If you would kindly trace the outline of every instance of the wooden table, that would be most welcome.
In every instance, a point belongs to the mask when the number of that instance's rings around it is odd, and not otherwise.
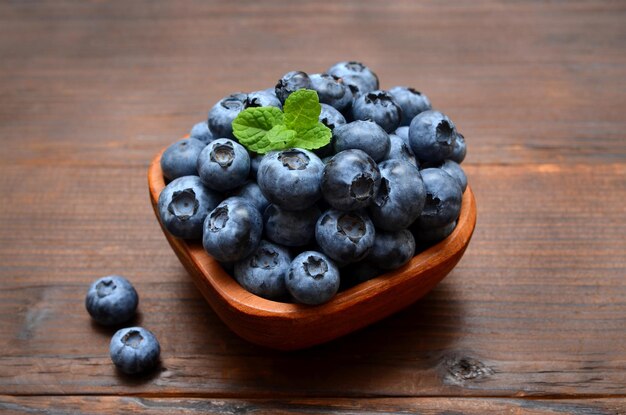
[[[600,414],[626,413],[626,3],[609,1],[535,2],[384,2],[352,0],[291,3],[286,1],[206,2],[2,2],[0,14],[0,412],[145,413],[420,413],[428,414],[545,413]],[[467,139],[469,151],[464,167],[477,197],[479,218],[474,238],[458,267],[429,295],[401,313],[345,338],[308,350],[285,354],[253,346],[230,332],[207,305],[169,247],[153,215],[147,194],[146,169],[154,154],[203,119],[215,101],[233,91],[271,87],[282,74],[295,68],[317,73],[343,59],[360,59],[375,69],[385,88],[409,84],[422,90],[455,121]],[[162,346],[163,368],[148,377],[128,378],[117,374],[107,354],[111,331],[94,325],[83,307],[86,288],[95,278],[112,273],[126,275],[140,292],[140,324],[156,332]]]

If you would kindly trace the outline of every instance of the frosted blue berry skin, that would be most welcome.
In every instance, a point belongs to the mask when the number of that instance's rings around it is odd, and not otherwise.
[[[363,151],[369,155],[373,160],[377,162],[385,159],[388,155],[390,147],[390,143],[389,136],[385,130],[373,121],[366,121],[358,120],[342,125],[338,126],[333,130],[334,148],[336,153],[350,149],[358,149]]]
[[[277,83],[275,89],[275,94],[283,105],[284,104],[289,95],[299,89],[313,89],[311,81],[307,73],[300,71],[291,71],[284,75]]]
[[[122,276],[115,275],[111,275],[100,278],[91,284],[88,290],[85,301],[85,305],[88,312],[95,321],[103,325],[110,326],[118,325],[126,322],[134,317],[138,303],[138,294],[130,282]]]
[[[341,79],[329,74],[311,74],[310,79],[312,88],[318,93],[319,102],[330,105],[339,111],[343,111],[347,107],[352,104],[353,97],[350,88],[341,81]]]
[[[426,95],[412,88],[398,86],[388,90],[389,94],[393,97],[401,109],[401,117],[400,126],[408,126],[416,115],[424,111],[432,109],[432,106],[430,101]]]
[[[239,92],[241,93],[235,93],[223,98],[210,109],[208,116],[208,126],[211,133],[215,138],[229,138],[234,139],[232,127],[232,123],[239,113],[246,108],[247,102],[247,94]]]
[[[323,197],[333,208],[346,211],[366,208],[373,200],[378,191],[380,184],[380,172],[375,162],[367,153],[357,149],[352,149],[339,152],[327,162],[323,171],[321,186]]]
[[[449,158],[459,164],[463,162],[466,156],[466,143],[465,139],[463,135],[457,132],[456,139],[454,144],[452,153]]]
[[[258,107],[274,107],[282,109],[282,105],[280,101],[273,91],[262,90],[249,93],[247,96],[245,104],[245,108]]]
[[[247,151],[241,144],[229,139],[221,138],[213,141],[206,146],[199,155],[197,161],[197,167],[198,173],[201,179],[206,186],[214,190],[224,192],[222,191],[232,190],[243,185],[247,181],[250,170],[250,159]]]
[[[155,335],[148,330],[141,327],[131,327],[118,330],[113,336],[110,342],[109,350],[111,359],[117,368],[124,373],[131,375],[149,371],[154,368],[159,364],[160,350],[160,345]]]
[[[346,120],[343,114],[328,104],[321,104],[321,110],[319,118],[319,121],[331,130],[331,133],[337,127],[346,124]],[[330,156],[334,154],[334,136],[332,136],[330,142],[322,147],[312,151],[321,158]]]
[[[221,201],[222,197],[219,193],[206,188],[198,176],[183,176],[172,181],[164,188],[159,196],[158,209],[161,222],[168,232],[177,237],[187,239],[200,239],[202,235],[202,227],[207,214]]]
[[[234,274],[235,278],[243,288],[252,293],[261,297],[272,300],[279,300],[286,297],[288,293],[285,282],[291,261],[291,256],[286,248],[270,242],[262,240],[254,252],[249,256],[234,264]]]
[[[346,120],[342,113],[333,107],[327,104],[321,103],[321,110],[319,118],[319,121],[326,126],[332,131],[337,127],[346,124]]]
[[[403,141],[409,145],[409,127],[407,126],[399,126],[394,132],[394,134],[400,137]]]
[[[205,147],[205,143],[193,138],[188,138],[176,142],[172,144],[163,152],[160,163],[163,175],[167,180],[172,180],[182,176],[197,175],[197,160],[199,155]]]
[[[270,152],[263,157],[257,172],[257,181],[263,193],[270,202],[286,210],[303,210],[313,205],[321,196],[320,182],[324,168],[324,164],[319,157],[309,150],[295,148],[281,151]]]
[[[420,171],[425,188],[426,196],[424,207],[421,214],[414,224],[418,227],[424,229],[430,229],[444,226],[456,220],[460,213],[462,197],[462,190],[456,179],[443,170],[438,168],[428,168]]]
[[[197,139],[206,145],[207,144],[217,138],[213,136],[208,127],[208,122],[205,120],[194,125],[190,131],[189,138]]]
[[[379,90],[375,90],[359,96],[354,100],[352,108],[353,120],[370,120],[375,122],[383,128],[386,132],[391,133],[400,125],[401,115],[401,109],[390,94],[385,91]]]
[[[420,162],[437,163],[441,163],[452,155],[455,144],[457,134],[455,124],[444,114],[438,111],[429,110],[420,113],[412,119],[409,129],[409,139],[411,147],[415,155]]]
[[[457,163],[451,160],[447,160],[439,167],[446,172],[456,179],[462,190],[464,192],[467,186],[467,178],[461,166]]]
[[[374,243],[375,231],[374,225],[365,212],[361,211],[346,212],[333,209],[324,212],[317,221],[315,232],[316,241],[326,255],[340,263],[345,264],[360,261],[366,257]]]
[[[269,201],[267,199],[263,194],[258,184],[254,181],[247,181],[244,185],[230,193],[229,192],[229,197],[233,197],[237,196],[245,199],[249,202],[256,207],[259,212],[264,212],[269,205]]]
[[[308,244],[314,239],[316,222],[321,213],[318,207],[314,205],[306,209],[298,211],[290,211],[282,209],[275,205],[269,205],[264,213],[264,228],[267,238],[276,243],[287,246],[292,247],[304,246]]]
[[[360,62],[354,61],[343,61],[335,64],[328,69],[327,73],[336,77],[341,78],[351,77],[353,79],[358,78],[361,91],[363,93],[379,89],[379,81],[377,75],[369,68]]]
[[[342,82],[349,88],[353,96],[353,101],[360,96],[372,91],[377,90],[379,87],[374,87],[371,83],[365,80],[361,77],[353,75],[347,75],[342,77],[341,78]],[[346,118],[352,118],[352,107],[351,105],[345,108],[343,112],[346,116]]]
[[[252,204],[240,197],[232,197],[226,199],[207,215],[203,229],[203,245],[206,252],[220,262],[234,262],[239,261],[251,254],[257,247],[262,237],[263,227],[262,216]]]
[[[314,251],[305,251],[300,254],[294,259],[290,265],[286,281],[286,285],[289,292],[296,301],[303,304],[314,305],[325,303],[335,296],[340,286],[340,277],[339,270],[332,260],[322,253]]]
[[[392,232],[377,230],[374,243],[366,260],[374,264],[378,267],[385,270],[391,270],[396,269],[408,263],[415,253],[415,240],[411,232],[406,228],[401,230]]]
[[[424,206],[426,195],[425,188],[420,173],[416,167],[411,164],[401,160],[394,159],[385,161],[380,164],[381,182],[378,192],[373,202],[368,208],[369,215],[376,227],[389,231],[398,231],[411,225],[420,215]]]
[[[395,134],[389,134],[390,148],[386,158],[386,160],[390,160],[395,159],[404,161],[409,163],[419,168],[419,164],[411,148],[404,139]]]

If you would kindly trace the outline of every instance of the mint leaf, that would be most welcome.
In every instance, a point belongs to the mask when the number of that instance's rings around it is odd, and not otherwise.
[[[260,147],[265,147],[268,143],[265,136],[274,126],[283,124],[284,120],[283,114],[278,108],[272,107],[253,107],[241,111],[232,123],[233,133],[240,143],[252,151],[256,151],[255,148]]]
[[[296,131],[289,129],[284,125],[276,125],[270,130],[266,136],[268,143],[264,148],[259,149],[259,153],[263,154],[268,152],[272,150],[280,150],[292,147],[291,143],[296,135]]]
[[[331,130],[322,123],[319,122],[311,127],[301,130],[297,130],[297,134],[294,140],[290,143],[290,147],[296,147],[311,150],[323,147],[330,142],[332,134]]]
[[[286,100],[283,108],[284,114],[284,124],[290,129],[298,131],[308,129],[315,126],[319,121],[319,117],[321,110],[321,106],[319,102],[319,98],[315,90],[301,89],[291,93]]]

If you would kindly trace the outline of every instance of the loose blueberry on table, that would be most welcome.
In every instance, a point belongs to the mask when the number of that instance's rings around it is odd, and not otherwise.
[[[110,326],[119,325],[128,321],[134,317],[138,303],[138,295],[135,289],[127,279],[121,276],[115,275],[111,275],[100,278],[91,284],[88,290],[85,301],[85,305],[88,312],[95,321],[103,325]]]
[[[130,327],[118,330],[112,337],[109,350],[111,359],[118,369],[127,374],[136,374],[148,371],[156,366],[159,362],[160,350],[160,345],[154,334],[148,330],[141,327]]]
[[[361,62],[345,61],[331,66],[326,73],[287,72],[274,86],[248,93],[236,92],[218,101],[209,112],[207,121],[195,124],[188,139],[172,144],[162,156],[162,171],[168,184],[159,198],[159,214],[164,228],[178,238],[201,240],[206,251],[223,265],[243,287],[254,294],[275,301],[291,301],[311,305],[326,303],[341,289],[360,284],[387,271],[405,266],[414,255],[449,236],[456,226],[467,178],[460,165],[466,155],[466,140],[446,114],[432,108],[430,99],[415,88],[404,86],[383,90],[375,73]]]

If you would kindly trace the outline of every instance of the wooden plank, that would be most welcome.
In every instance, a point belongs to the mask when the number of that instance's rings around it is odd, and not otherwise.
[[[625,165],[534,165],[510,166],[466,166],[477,196],[478,222],[474,238],[457,268],[422,301],[389,319],[327,345],[295,353],[281,353],[257,348],[232,334],[206,305],[168,246],[151,211],[143,168],[84,168],[43,166],[35,171],[23,166],[0,168],[0,187],[11,196],[0,211],[0,332],[0,391],[5,394],[138,394],[204,394],[208,396],[413,396],[464,395],[468,396],[599,395],[622,394],[626,383],[626,280]],[[92,325],[82,302],[89,282],[109,272],[127,275],[139,290],[141,314],[137,322],[154,331],[162,342],[163,369],[145,378],[129,379],[117,374],[108,359],[108,343],[113,331]]]
[[[59,397],[22,397],[0,396],[0,410],[7,415],[46,412],[44,413],[101,414],[138,413],[150,415],[181,414],[214,414],[218,415],[249,413],[278,415],[301,414],[393,414],[450,415],[454,414],[483,415],[488,413],[526,415],[566,414],[575,415],[618,415],[626,413],[626,399],[542,400],[463,398],[439,398],[349,399],[324,399],[244,400],[222,399],[180,398],[133,397],[73,396]]]
[[[192,124],[206,117],[208,109],[221,97],[234,91],[270,88],[284,72],[297,68],[313,72],[323,71],[336,61],[352,58],[363,60],[376,70],[385,88],[400,84],[413,85],[428,94],[436,107],[448,113],[468,139],[470,163],[520,163],[618,162],[626,160],[626,121],[623,116],[626,72],[626,4],[621,2],[483,2],[477,5],[458,2],[411,2],[407,0],[383,6],[375,2],[316,2],[314,6],[274,2],[230,4],[190,2],[184,6],[138,1],[121,8],[102,2],[88,4],[12,2],[0,4],[0,77],[3,81],[0,97],[0,135],[3,140],[2,163],[93,165],[146,166],[154,152],[188,131]]]

